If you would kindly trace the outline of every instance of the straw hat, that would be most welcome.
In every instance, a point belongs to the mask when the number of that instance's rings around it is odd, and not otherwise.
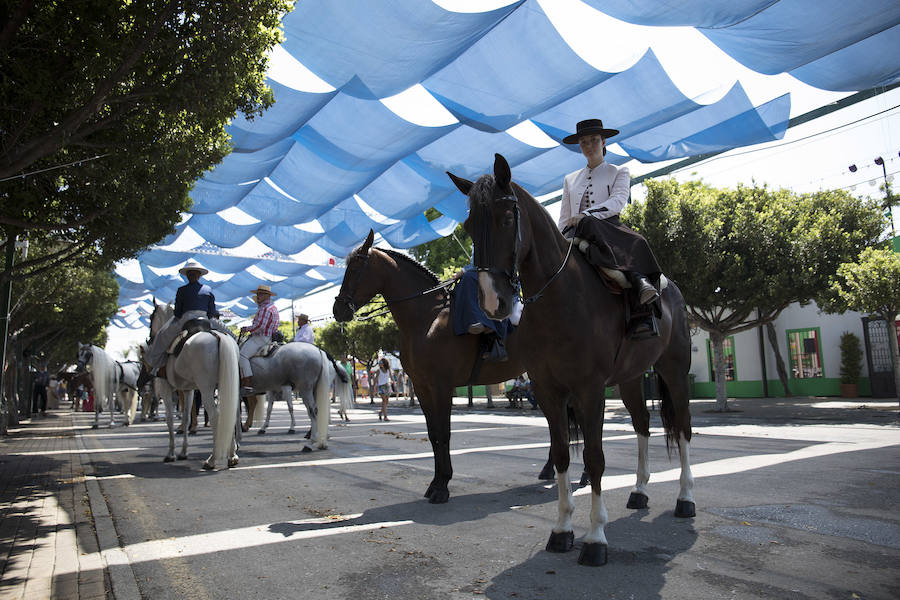
[[[179,271],[180,275],[185,275],[189,271],[196,271],[200,272],[201,276],[207,274],[209,271],[201,266],[199,263],[193,260],[189,260]]]
[[[271,296],[276,296],[277,294],[271,291],[270,286],[266,285],[260,284],[257,289],[249,291],[251,293],[256,295],[263,294],[261,293],[267,294]]]

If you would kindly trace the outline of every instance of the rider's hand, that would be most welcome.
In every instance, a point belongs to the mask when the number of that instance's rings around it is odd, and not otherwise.
[[[584,213],[578,213],[568,219],[564,225],[564,227],[571,227],[574,229],[585,215]]]

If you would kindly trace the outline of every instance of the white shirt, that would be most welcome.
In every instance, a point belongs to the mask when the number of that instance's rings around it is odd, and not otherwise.
[[[558,224],[560,231],[564,228],[566,223],[572,216],[581,212],[603,219],[619,214],[627,203],[630,192],[630,174],[627,167],[617,167],[605,161],[592,169],[587,167],[566,176],[564,180],[561,209]],[[584,199],[584,207],[581,206]]]
[[[299,328],[295,334],[293,342],[303,342],[313,344],[314,342],[314,333],[308,322]]]

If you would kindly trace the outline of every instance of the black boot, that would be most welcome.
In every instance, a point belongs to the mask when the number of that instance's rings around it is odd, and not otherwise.
[[[482,355],[482,357],[485,361],[496,362],[508,361],[508,357],[503,340],[496,336],[493,336],[489,350]]]
[[[654,301],[660,296],[656,289],[643,274],[636,272],[629,272],[629,280],[633,288],[639,304],[644,305],[648,304]]]

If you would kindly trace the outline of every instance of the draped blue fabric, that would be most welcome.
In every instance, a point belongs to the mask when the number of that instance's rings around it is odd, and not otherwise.
[[[535,0],[524,0],[482,13],[451,12],[428,1],[303,0],[282,20],[285,38],[280,48],[325,83],[321,92],[302,91],[281,73],[267,80],[277,102],[255,119],[237,114],[228,126],[234,151],[196,182],[191,192],[192,209],[174,233],[136,257],[141,273],[118,278],[122,305],[155,295],[168,302],[184,280],[177,275],[161,275],[193,258],[217,275],[212,284],[219,305],[242,317],[256,310],[248,296],[260,283],[271,285],[281,297],[295,298],[342,280],[341,260],[372,230],[394,248],[409,248],[446,235],[468,215],[466,201],[446,176],[446,170],[473,180],[491,170],[495,153],[502,153],[512,165],[514,179],[535,196],[558,191],[564,175],[584,165],[578,147],[560,144],[580,119],[598,117],[622,132],[614,140],[624,154],[609,150],[606,159],[613,164],[670,160],[781,139],[791,114],[788,94],[754,106],[740,81],[715,103],[703,104],[681,92],[650,48],[631,66],[615,73],[598,70],[574,53]],[[813,87],[853,92],[900,81],[900,2],[889,0],[751,0],[676,2],[665,0],[585,0],[588,5],[618,20],[652,27],[692,26],[737,61],[762,74],[788,73]],[[388,98],[418,84],[449,114],[443,125],[424,126],[402,118],[389,109]],[[511,128],[522,124],[536,127],[548,137],[547,143],[525,144]],[[321,266],[292,256],[314,247],[336,259],[335,266]],[[237,249],[244,246],[269,250],[265,256],[241,256]],[[206,243],[185,251],[183,241],[198,237]],[[129,327],[140,320],[116,318],[117,326]],[[430,222],[424,213],[432,207],[441,214]]]

